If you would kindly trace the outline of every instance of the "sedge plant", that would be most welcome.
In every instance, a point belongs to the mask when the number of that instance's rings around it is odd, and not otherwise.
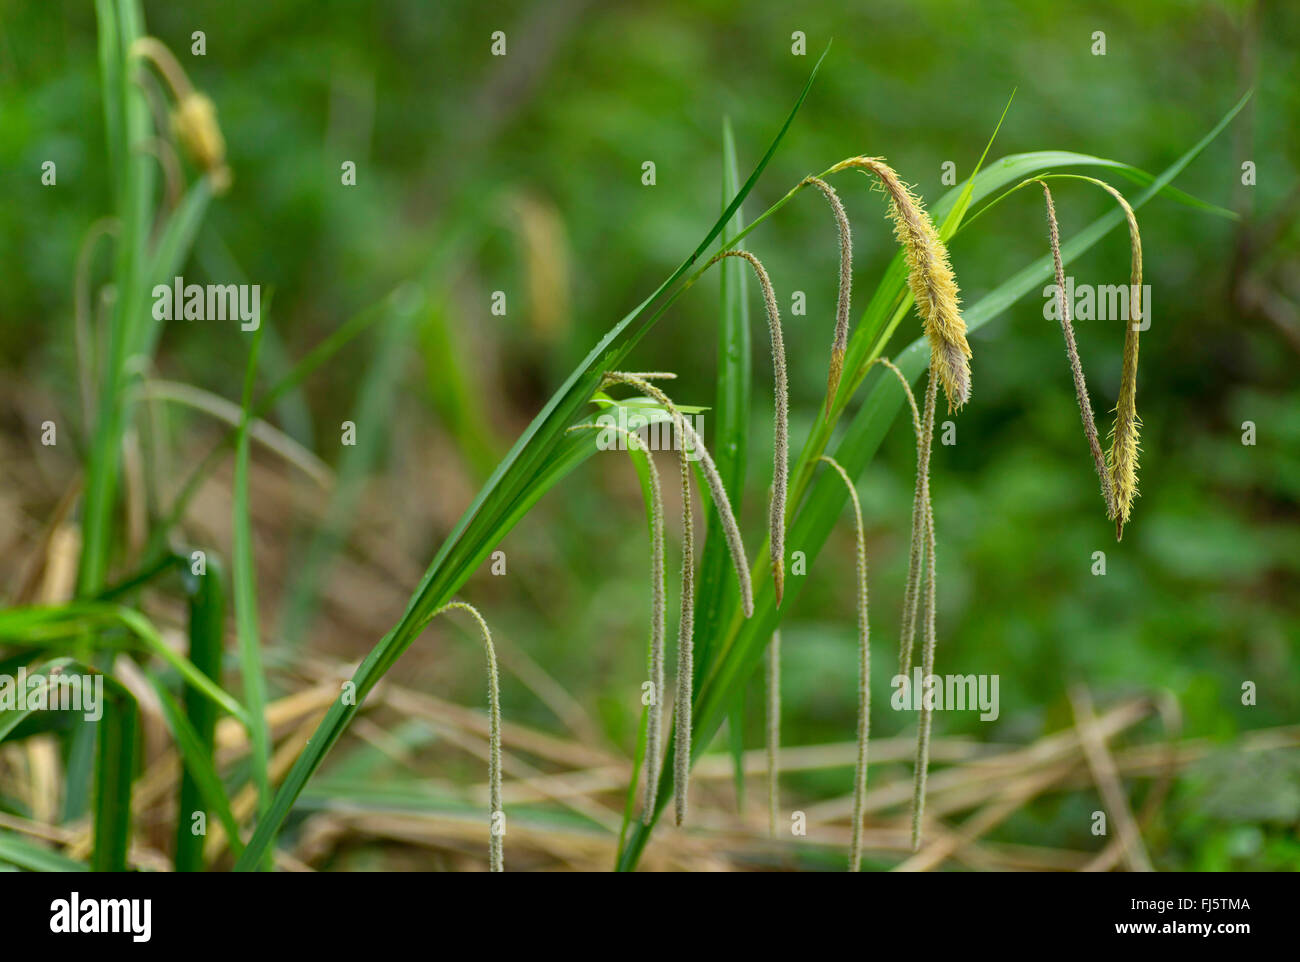
[[[937,373],[927,394],[927,408],[942,381],[953,408],[970,399],[968,343],[954,320],[955,291],[946,287],[943,257],[932,238],[946,244],[957,233],[972,205],[993,198],[980,213],[999,202],[998,189],[1062,164],[1059,153],[1018,154],[977,173],[933,205],[932,234],[909,221],[901,190],[885,188],[904,223],[903,246],[911,251],[911,266],[904,251],[892,262],[845,347],[843,374],[828,411],[819,411],[806,444],[791,466],[786,539],[804,546],[813,561],[847,496],[840,479],[814,478],[811,468],[828,449],[834,429],[847,412],[851,400],[863,392],[832,455],[852,478],[863,470],[905,397],[897,384],[869,376],[874,362],[915,300],[923,306],[922,338],[895,354],[894,363],[910,382],[928,367],[935,349]],[[405,616],[374,648],[352,678],[361,701],[409,645],[423,612],[435,609],[466,581],[498,541],[551,488],[597,449],[590,432],[569,433],[585,406],[651,328],[696,284],[709,261],[700,259],[729,226],[781,142],[807,92],[807,86],[775,139],[694,251],[649,297],[616,324],[563,384],[515,444],[431,562]],[[680,703],[671,753],[676,763],[661,767],[655,814],[629,829],[619,851],[618,868],[634,868],[668,798],[677,798],[691,766],[729,713],[738,687],[748,679],[781,620],[772,578],[752,578],[752,616],[748,616],[750,595],[725,586],[706,600],[717,609],[718,634],[708,640],[707,655],[694,665],[690,725],[682,724]],[[269,815],[259,823],[237,867],[248,868],[273,841],[292,803],[356,714],[356,705],[335,703],[282,784]],[[1041,259],[997,286],[959,314],[968,332],[988,322],[1051,274],[1050,259]],[[1164,189],[1236,115],[1240,102],[1198,143],[1156,178],[1124,167],[1147,186],[1132,205],[1134,211]],[[1120,214],[1103,216],[1061,248],[1063,261],[1076,257],[1124,220]],[[757,218],[722,239],[723,249],[734,249],[799,193],[798,185]],[[932,576],[925,583],[923,664],[932,671],[936,617]],[[772,571],[771,548],[767,543],[754,559],[754,571]],[[934,570],[929,518],[924,522],[927,574]],[[1085,155],[1073,155],[1071,162],[1082,166],[1115,164]],[[918,783],[924,770],[924,739],[919,739]],[[643,383],[632,387],[653,398]],[[730,544],[735,532],[719,534]]]
[[[178,804],[202,803],[221,818],[238,870],[264,869],[274,862],[277,838],[295,802],[372,692],[434,617],[451,609],[468,611],[480,627],[489,668],[491,868],[501,869],[500,696],[491,637],[479,614],[455,597],[497,544],[549,491],[600,449],[586,407],[610,385],[623,385],[652,400],[673,424],[681,451],[684,543],[676,693],[670,747],[658,720],[644,756],[642,817],[619,842],[616,867],[635,869],[671,797],[679,825],[686,820],[690,770],[712,741],[767,652],[769,656],[769,819],[775,828],[780,624],[797,600],[803,579],[785,580],[785,544],[798,545],[812,566],[899,410],[910,402],[917,441],[917,472],[899,659],[910,667],[914,635],[920,632],[922,677],[933,676],[938,634],[929,452],[939,389],[953,411],[973,399],[969,336],[1118,227],[1127,223],[1133,251],[1132,285],[1141,297],[1142,259],[1136,212],[1168,187],[1242,109],[1244,97],[1203,138],[1156,176],[1104,158],[1053,151],[1013,154],[985,166],[987,146],[965,182],[925,206],[884,159],[861,153],[804,179],[748,223],[740,212],[790,130],[823,62],[820,58],[787,116],[746,179],[734,173],[735,141],[723,136],[732,173],[721,214],[675,270],[592,347],[509,450],[433,557],[401,618],[368,653],[349,680],[352,697],[335,699],[282,778],[271,778],[265,712],[266,668],[256,656],[258,610],[249,526],[248,448],[250,425],[388,309],[350,323],[258,396],[253,341],[238,424],[195,469],[176,503],[155,518],[144,554],[126,554],[117,548],[123,442],[134,422],[137,383],[157,345],[161,330],[140,320],[151,286],[183,265],[210,201],[231,181],[213,103],[176,75],[168,54],[146,35],[139,0],[96,0],[113,198],[112,243],[114,289],[103,342],[81,339],[90,426],[76,599],[63,605],[13,608],[0,612],[0,642],[92,671],[113,672],[116,657],[129,656],[148,669],[187,774]],[[778,446],[765,544],[747,556],[734,502],[744,467],[731,454],[747,409],[749,366],[728,361],[720,368],[718,410],[726,414],[724,434],[709,448],[652,376],[626,373],[636,347],[716,262],[735,306],[745,288],[728,264],[744,259],[752,267],[767,313],[778,399],[773,429]],[[824,195],[835,220],[840,279],[825,402],[818,406],[802,444],[789,433],[784,341],[769,278],[744,243],[808,186]],[[1138,183],[1131,201],[1100,181],[1120,206],[1062,242],[1053,223],[1050,253],[1005,279],[981,279],[987,293],[962,307],[949,245],[1024,183],[1057,176],[1060,167],[1105,168]],[[224,688],[213,620],[224,589],[217,579],[192,597],[189,658],[173,649],[138,607],[138,592],[189,566],[194,553],[173,538],[185,504],[220,456],[233,448],[239,477],[232,520],[239,547],[233,562],[243,701]],[[69,819],[92,807],[92,867],[120,870],[130,862],[137,705],[127,689],[114,687],[106,726],[67,734]],[[852,252],[848,220],[831,178],[856,169],[885,194],[898,252],[867,295],[857,324],[849,325]],[[1125,340],[1120,394],[1105,475],[1112,485],[1117,536],[1129,521],[1137,481],[1137,328],[1130,323]],[[234,817],[230,772],[222,773],[205,704],[237,720],[258,744],[252,769],[241,776],[260,798],[247,817]],[[652,681],[663,678],[662,507],[652,518]],[[157,207],[158,140],[189,160],[193,179],[174,206]],[[920,845],[932,715],[923,707],[918,723],[913,810],[913,845]],[[154,118],[138,73],[149,64],[161,74],[174,103],[165,126]],[[708,497],[709,522],[699,538],[691,520],[691,475],[698,470]],[[867,671],[864,538],[858,506],[861,669]],[[201,847],[177,844],[177,867],[207,867]],[[861,703],[859,785],[865,785],[869,705]],[[721,336],[739,344],[744,310],[729,311]],[[920,330],[884,354],[914,310]],[[22,720],[0,709],[0,739],[13,736]],[[862,806],[856,803],[852,865],[861,853]],[[928,371],[924,402],[918,406],[906,387]],[[735,579],[716,576],[729,554]]]

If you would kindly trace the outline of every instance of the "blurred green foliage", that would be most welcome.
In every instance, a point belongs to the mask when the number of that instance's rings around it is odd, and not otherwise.
[[[857,10],[840,3],[503,4],[292,0],[234,6],[213,2],[145,3],[148,24],[217,104],[236,181],[213,208],[186,278],[229,280],[230,265],[276,293],[275,333],[293,358],[405,278],[423,281],[446,309],[404,374],[431,421],[450,421],[449,457],[477,488],[488,450],[503,450],[578,357],[689,250],[718,209],[722,117],[733,120],[743,170],[771,135],[822,47],[835,40],[822,76],[747,210],[751,217],[802,177],[851,154],[884,155],[927,199],[939,196],[944,162],[968,175],[1013,88],[1018,93],[990,157],[1039,148],[1077,149],[1159,171],[1254,85],[1253,103],[1177,183],[1184,191],[1242,212],[1246,227],[1158,199],[1139,213],[1155,312],[1141,354],[1142,494],[1123,542],[1115,544],[1083,440],[1058,328],[1031,296],[973,338],[974,400],[956,421],[956,445],[934,447],[940,599],[939,671],[1001,675],[1001,719],[985,725],[972,714],[942,713],[935,732],[1017,741],[1070,722],[1066,684],[1085,680],[1099,695],[1166,688],[1180,700],[1187,734],[1219,739],[1300,719],[1300,406],[1295,349],[1269,325],[1239,315],[1229,297],[1238,233],[1279,208],[1295,188],[1300,160],[1300,10],[1287,3],[1244,2],[988,3],[962,14],[941,0],[893,0]],[[40,385],[75,412],[72,274],[83,232],[110,207],[93,12],[86,2],[0,5],[0,358],[9,376]],[[635,501],[592,491],[604,475],[587,468],[510,536],[512,583],[471,582],[497,629],[559,680],[619,744],[631,745],[643,654],[646,551]],[[1295,753],[1271,753],[1272,767],[1199,768],[1179,783],[1159,827],[1158,866],[1194,868],[1293,867],[1300,860]],[[853,729],[852,537],[848,523],[819,561],[786,630],[786,744],[848,739]],[[791,356],[792,428],[798,445],[823,390],[835,299],[837,240],[823,202],[810,194],[751,236],[781,298]],[[902,420],[860,485],[870,540],[877,706],[887,705],[907,546],[914,447]],[[1026,190],[955,239],[951,256],[970,299],[1047,250],[1041,198]],[[709,276],[638,350],[638,367],[679,371],[681,402],[711,404],[718,283]],[[235,398],[244,356],[239,343],[197,323],[168,330],[159,362],[165,374]],[[855,276],[868,291],[894,251],[881,200],[859,177],[838,184],[855,227]],[[1117,396],[1121,331],[1082,321],[1077,334],[1100,422]],[[311,381],[301,418],[337,424],[356,394],[373,346]],[[746,520],[757,531],[766,504],[769,367],[759,353]],[[1033,807],[1005,829],[1089,848],[1084,801]],[[1120,231],[1070,267],[1079,283],[1124,283],[1130,253]],[[1092,189],[1062,181],[1054,191],[1065,238],[1110,204]],[[570,298],[560,304],[537,303],[528,257],[562,250]],[[544,706],[506,684],[506,715],[549,724]],[[478,699],[477,665],[444,647],[458,684],[456,695]],[[519,228],[519,197],[553,215],[541,242]],[[822,773],[790,781],[795,790],[843,792]],[[441,395],[451,372],[480,415]],[[883,736],[910,729],[881,706],[874,730]],[[1295,258],[1295,230],[1289,226],[1268,256]],[[755,686],[747,744],[761,743],[761,710]],[[491,31],[507,31],[508,56],[488,56]],[[791,291],[807,292],[808,316],[789,316]],[[40,186],[43,161],[58,163],[58,188]],[[206,31],[207,56],[189,55],[191,31]],[[791,32],[805,31],[809,57],[791,55]],[[340,186],[340,164],[357,163],[357,187]],[[494,290],[510,299],[505,318],[488,311]],[[1242,706],[1242,682],[1258,685],[1258,705]],[[1241,163],[1256,164],[1257,185],[1241,186]],[[643,161],[656,163],[656,185],[641,184]],[[1107,55],[1093,56],[1094,31],[1106,32]],[[1243,421],[1255,422],[1257,443],[1242,444]],[[1095,551],[1106,553],[1106,576],[1092,575]],[[424,561],[447,532],[428,531]]]

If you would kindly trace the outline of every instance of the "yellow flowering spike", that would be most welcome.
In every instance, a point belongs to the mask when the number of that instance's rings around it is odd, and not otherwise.
[[[966,338],[966,325],[960,314],[958,291],[947,250],[927,213],[911,190],[901,182],[894,170],[880,158],[854,157],[835,165],[830,174],[846,169],[861,169],[875,176],[890,199],[890,216],[894,223],[896,236],[903,249],[909,272],[909,284],[931,348],[931,363],[945,392],[950,410],[958,409],[970,399],[971,377],[969,363],[972,353]]]
[[[226,176],[225,155],[225,141],[217,121],[215,105],[207,96],[196,91],[191,93],[179,102],[172,116],[173,131],[190,158],[198,167],[220,179]]]

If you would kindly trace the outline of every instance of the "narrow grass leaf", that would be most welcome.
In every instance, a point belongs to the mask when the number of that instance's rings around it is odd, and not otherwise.
[[[181,746],[180,721],[172,725],[179,746],[186,763],[179,790],[176,840],[174,864],[177,871],[201,871],[204,867],[203,852],[204,834],[196,834],[191,823],[192,812],[200,811],[203,800],[217,812],[236,851],[242,850],[242,843],[222,785],[216,774],[215,743],[216,714],[213,703],[195,688],[187,687],[184,693],[184,727],[191,729],[192,743],[187,751]],[[209,557],[204,575],[191,576],[189,591],[189,656],[195,668],[220,686],[225,618],[225,597],[220,566],[215,557]]]
[[[271,791],[269,772],[270,734],[266,719],[266,684],[262,663],[251,518],[249,499],[250,439],[249,432],[251,406],[264,321],[252,338],[245,375],[242,399],[243,418],[237,435],[232,514],[234,594],[240,668],[250,745],[250,758],[253,782],[258,793],[258,811],[264,815],[270,803]],[[271,864],[270,848],[258,853],[257,865],[269,870]]]

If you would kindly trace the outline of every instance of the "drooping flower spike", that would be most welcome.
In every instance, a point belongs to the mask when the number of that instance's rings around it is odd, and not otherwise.
[[[501,731],[501,716],[498,666],[490,631],[484,619],[474,606],[463,602],[450,602],[436,610],[422,622],[420,630],[443,613],[454,610],[464,611],[474,619],[480,631],[486,656],[489,703],[489,859],[490,872],[504,872],[503,842],[504,834],[502,792]]]
[[[211,177],[214,190],[220,193],[229,187],[231,176],[225,161],[226,146],[216,115],[216,108],[210,98],[195,89],[172,52],[158,39],[146,36],[138,38],[132,45],[130,55],[148,60],[154,64],[171,89],[176,102],[171,118],[173,133],[195,165]]]
[[[646,375],[626,372],[606,372],[603,383],[621,383],[633,387],[658,402],[671,415],[679,442],[682,492],[683,548],[680,615],[678,630],[678,656],[675,704],[674,777],[676,824],[683,825],[687,814],[692,732],[693,691],[694,571],[694,546],[690,459],[693,453],[698,458],[726,536],[741,585],[742,605],[748,618],[753,612],[752,588],[742,541],[727,495],[712,459],[700,438],[677,406],[663,391],[646,379]]]
[[[642,818],[643,824],[651,825],[656,805],[662,746],[662,710],[664,690],[664,651],[666,607],[664,569],[665,543],[662,493],[660,477],[653,457],[637,434],[623,427],[593,423],[585,423],[568,428],[569,432],[584,430],[612,430],[625,436],[630,450],[643,450],[648,468],[650,496],[652,624],[648,663],[653,697],[647,712]]]
[[[787,502],[789,466],[788,411],[789,405],[787,364],[779,312],[771,281],[764,267],[755,255],[746,250],[726,250],[717,254],[709,263],[714,263],[726,257],[738,257],[747,261],[752,267],[762,290],[770,337],[774,377],[774,432],[773,487],[769,513],[769,529],[771,565],[776,603],[779,608],[782,601],[784,588],[785,518]]]
[[[829,202],[836,224],[840,247],[840,265],[837,296],[836,321],[829,367],[826,403],[826,412],[828,417],[842,376],[847,345],[850,321],[850,305],[852,281],[852,244],[850,223],[837,193],[829,184],[817,177],[807,177],[803,183],[816,187]]]
[[[931,363],[944,389],[950,410],[958,409],[970,399],[971,377],[969,363],[972,353],[966,338],[966,325],[960,314],[958,290],[946,247],[921,203],[883,158],[860,157],[844,160],[833,167],[830,174],[847,169],[859,169],[874,175],[890,200],[890,215],[909,270],[909,285],[931,347]]]
[[[855,872],[860,869],[870,730],[870,639],[868,616],[867,560],[864,528],[860,503],[853,481],[843,467],[831,457],[823,455],[818,459],[832,466],[847,487],[853,508],[855,523],[859,665],[858,698],[857,757],[855,769],[853,819],[848,871]]]

